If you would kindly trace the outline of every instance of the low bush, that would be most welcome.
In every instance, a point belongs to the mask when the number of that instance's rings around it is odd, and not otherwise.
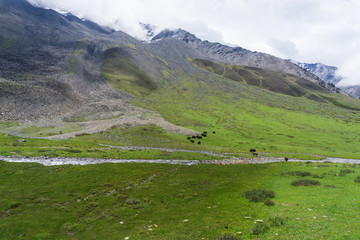
[[[262,233],[267,232],[265,231],[269,230],[269,226],[267,224],[263,223],[257,223],[252,230],[252,234],[255,235],[260,235]]]
[[[354,173],[354,170],[348,169],[342,169],[344,170],[340,170],[340,174],[343,174]]]
[[[293,186],[309,186],[320,185],[320,182],[315,180],[308,179],[305,179],[301,180],[294,181],[290,184]]]
[[[353,181],[356,183],[360,183],[360,176],[357,176],[355,180]]]
[[[282,173],[282,175],[286,175],[297,176],[303,177],[307,176],[311,176],[312,174],[310,172],[304,171],[292,171],[294,172],[290,172]]]
[[[269,199],[266,199],[264,202],[264,204],[268,206],[272,206],[275,205],[275,202]]]
[[[81,232],[85,230],[86,228],[86,226],[82,224],[74,223],[72,223],[68,222],[63,225],[63,228],[66,232],[74,234],[73,233]]]
[[[285,224],[285,218],[278,216],[273,217],[275,218],[269,218],[270,225],[273,226],[281,226]]]
[[[79,149],[64,149],[64,151],[71,153],[80,153],[83,151]]]
[[[264,201],[269,198],[273,198],[275,197],[275,193],[273,191],[269,190],[258,189],[254,189],[252,190],[251,190],[244,192],[244,197],[248,199],[253,202],[259,202]]]
[[[12,209],[19,207],[21,204],[20,202],[14,202],[12,203],[8,206]]]
[[[315,174],[311,176],[314,178],[321,178],[321,179],[325,177],[322,175],[320,175],[322,176]]]
[[[88,133],[76,133],[75,136],[78,137],[83,136],[87,136],[91,134]]]
[[[128,199],[127,201],[126,199],[126,204],[129,205],[136,205],[140,203],[140,201],[136,199]]]

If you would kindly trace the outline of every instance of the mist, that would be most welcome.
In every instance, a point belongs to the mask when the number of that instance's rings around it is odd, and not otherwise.
[[[360,11],[360,2],[349,0],[305,0],[299,1],[277,0],[200,0],[196,1],[188,0],[151,0],[147,1],[137,0],[75,0],[28,0],[33,4],[63,12],[69,12],[82,18],[86,18],[104,26],[123,31],[139,39],[144,39],[146,34],[139,23],[147,23],[157,26],[157,31],[167,28],[181,28],[194,34],[203,40],[225,43],[242,47],[250,50],[268,53],[286,59],[290,58],[301,62],[314,63],[320,62],[327,65],[337,66],[339,69],[338,74],[344,78],[340,85],[360,85],[360,78],[356,72],[360,65],[360,19],[357,15]]]

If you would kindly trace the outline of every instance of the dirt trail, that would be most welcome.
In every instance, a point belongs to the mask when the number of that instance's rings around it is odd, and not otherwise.
[[[146,118],[140,114],[133,116],[123,116],[119,118],[115,119],[105,120],[101,120],[93,121],[78,123],[83,129],[82,131],[75,132],[47,137],[47,139],[57,140],[61,140],[75,137],[76,135],[87,134],[91,134],[99,132],[104,131],[114,126],[125,127],[130,127],[142,125],[149,125],[153,124],[162,128],[169,133],[184,135],[196,135],[197,133],[196,131],[177,126],[171,123],[160,117],[150,117]]]

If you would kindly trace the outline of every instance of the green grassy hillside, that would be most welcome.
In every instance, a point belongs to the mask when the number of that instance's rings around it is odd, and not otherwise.
[[[310,81],[291,74],[280,73],[265,69],[252,67],[222,64],[207,60],[197,59],[189,59],[193,64],[201,69],[211,72],[218,75],[232,80],[267,89],[271,91],[291,96],[299,97],[304,96],[315,96],[309,93],[312,92],[328,93],[329,91],[322,87]],[[326,102],[320,98],[313,98],[323,102]]]
[[[313,153],[328,156],[359,158],[360,147],[357,143],[360,139],[359,111],[360,101],[338,94],[332,93],[313,83],[290,75],[278,74],[267,70],[237,66],[229,66],[198,60],[194,63],[207,71],[217,74],[210,74],[203,71],[194,70],[188,71],[174,70],[164,76],[163,81],[168,79],[169,84],[153,90],[147,95],[137,99],[133,103],[139,106],[158,112],[167,120],[178,125],[193,129],[201,132],[205,130],[216,131],[216,133],[202,142],[201,148],[207,150],[239,152],[245,152],[254,147],[261,152],[272,152]],[[103,70],[108,81],[114,80],[105,72],[110,66],[106,61]],[[193,144],[185,140],[180,147],[187,148],[194,148]],[[143,141],[144,145],[155,145],[152,141]],[[180,146],[175,141],[173,146]],[[125,88],[121,90],[132,93]]]
[[[125,52],[120,48],[110,48],[106,53],[106,60],[102,68],[103,77],[107,79],[110,85],[115,88],[131,94],[137,96],[147,95],[153,90],[157,88],[156,84],[149,75],[146,74],[133,63],[125,56]]]

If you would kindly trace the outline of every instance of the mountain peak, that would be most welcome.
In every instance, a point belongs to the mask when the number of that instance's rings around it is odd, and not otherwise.
[[[154,41],[169,38],[173,38],[184,41],[187,43],[190,41],[191,42],[198,41],[202,41],[194,35],[189,32],[179,28],[176,30],[165,29],[158,34],[154,36],[151,40]]]

